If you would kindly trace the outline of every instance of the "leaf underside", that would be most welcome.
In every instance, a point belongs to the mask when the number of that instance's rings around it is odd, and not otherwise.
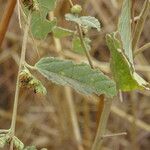
[[[131,26],[131,0],[124,0],[123,2],[121,14],[119,20],[118,27],[118,31],[121,37],[122,44],[123,46],[124,52],[129,59],[132,64],[133,62],[132,46],[132,41]]]
[[[112,73],[117,85],[117,88],[122,90],[123,91],[128,91],[140,89],[148,89],[149,91],[149,84],[142,78],[136,73],[132,65],[127,57],[123,52],[120,41],[117,39],[115,33],[111,33],[113,34],[108,34],[106,37],[107,44],[109,48],[111,55],[111,62],[110,62]]]
[[[65,16],[66,20],[74,22],[83,26],[86,26],[92,28],[96,28],[99,32],[100,30],[101,27],[99,22],[98,19],[94,18],[96,17],[88,16],[83,16],[79,17],[75,15],[71,14],[66,14]]]
[[[79,64],[76,64],[69,60],[64,60],[56,58],[50,57],[45,57],[47,58],[42,58],[40,61],[35,64],[35,66],[39,72],[49,80],[57,84],[69,86],[73,88],[77,91],[87,95],[91,94],[95,94],[99,95],[104,94],[109,97],[112,97],[116,95],[116,87],[114,82],[108,78],[108,77],[98,70],[95,70],[91,69],[89,65],[83,63]]]

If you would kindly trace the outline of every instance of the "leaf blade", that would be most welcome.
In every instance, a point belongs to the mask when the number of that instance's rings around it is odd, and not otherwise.
[[[131,0],[124,0],[123,2],[121,14],[119,19],[118,28],[119,33],[121,37],[121,40],[123,45],[123,49],[125,50],[124,52],[129,59],[132,64],[133,62],[132,46],[132,41],[131,26],[131,21],[130,23],[131,17]]]
[[[100,25],[100,22],[98,21],[99,20],[94,17],[90,16],[83,16],[79,17],[76,15],[70,14],[66,14],[65,16],[66,20],[74,22],[83,26],[86,26],[90,28],[96,28],[99,32],[101,27]]]
[[[105,94],[109,97],[113,97],[116,93],[116,90],[115,83],[106,76],[101,72],[99,70],[95,70],[91,69],[88,65],[83,63],[81,64],[76,64],[71,61],[67,60],[61,60],[56,58],[48,57],[47,58],[43,58],[38,62],[35,65],[35,66],[39,72],[49,80],[57,84],[70,86],[71,87],[75,89],[77,91],[87,95],[92,94],[98,94],[96,95]]]
[[[61,38],[73,35],[74,33],[74,31],[60,27],[56,26],[53,30],[53,33],[55,37],[60,38]]]
[[[145,89],[149,90],[149,84],[136,73],[133,66],[130,62],[127,56],[123,53],[120,41],[117,39],[115,33],[111,34],[108,34],[106,37],[106,41],[110,51],[111,55],[111,59],[110,63],[113,76],[115,81],[116,81],[117,87],[117,88],[122,90],[123,91],[128,91],[140,89]]]

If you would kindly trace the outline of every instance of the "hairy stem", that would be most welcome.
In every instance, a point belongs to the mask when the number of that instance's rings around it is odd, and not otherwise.
[[[4,13],[2,19],[0,23],[0,48],[1,46],[1,45],[5,36],[9,23],[10,20],[14,10],[16,4],[16,0],[8,0]]]
[[[22,47],[20,60],[18,72],[16,86],[16,88],[14,102],[13,110],[12,119],[11,126],[11,130],[12,138],[15,134],[16,121],[17,113],[18,104],[19,94],[19,75],[23,65],[24,65],[25,61],[26,47],[28,35],[29,28],[30,24],[31,16],[29,13],[27,24],[26,24],[23,38],[23,42]],[[10,150],[13,150],[13,140],[11,141]]]
[[[81,25],[77,25],[79,36],[81,43],[81,44],[83,48],[89,63],[91,67],[91,68],[95,69],[94,68],[91,58],[89,51],[87,49],[86,44],[85,44],[83,35],[82,30],[80,26]]]

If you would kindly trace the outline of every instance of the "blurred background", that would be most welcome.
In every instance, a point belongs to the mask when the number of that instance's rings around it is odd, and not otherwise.
[[[98,123],[97,115],[99,110],[98,103],[92,97],[88,97],[78,93],[71,89],[55,85],[39,75],[36,71],[32,73],[39,78],[46,87],[48,92],[46,96],[35,94],[32,89],[21,89],[19,99],[18,112],[16,134],[18,138],[22,140],[25,145],[36,145],[38,149],[45,147],[49,150],[90,150],[95,136]],[[127,135],[104,138],[103,150],[150,150],[150,101],[150,92],[146,91],[136,91],[128,93],[123,93],[123,102],[120,102],[119,98],[115,96],[109,119],[106,133],[109,134],[123,132],[127,132]],[[0,50],[0,129],[8,129],[10,126],[13,106],[17,72],[23,34],[22,30],[19,28],[17,12],[17,7],[16,7],[12,17],[4,40]],[[90,52],[93,57],[95,65],[103,71],[103,72],[111,77],[109,66],[109,60],[110,58],[109,51],[106,45],[105,38],[106,34],[116,30],[117,26],[118,17],[120,14],[122,0],[73,0],[74,4],[77,3],[83,5],[83,15],[89,15],[98,18],[101,23],[102,27],[100,32],[93,30],[89,32],[89,36],[92,41],[91,46],[92,48]],[[74,60],[78,62],[87,62],[85,56],[72,51],[71,38],[64,38],[60,40],[54,39],[50,33],[45,41],[33,41],[30,37],[27,46],[27,50],[26,59],[28,63],[33,65],[43,56],[60,56],[59,49],[62,49],[61,55],[66,58]],[[150,51],[147,50],[137,56],[135,60],[135,66],[138,73],[146,80],[150,83]],[[70,7],[67,0],[58,0],[57,6],[54,13],[58,20],[58,24],[63,27],[72,29],[74,27],[64,20],[64,15],[70,11]],[[140,41],[139,48],[150,41],[150,20],[148,15]],[[135,7],[135,16],[139,15],[143,4],[145,0],[136,0]],[[0,20],[4,12],[6,4],[8,0],[0,0]],[[56,40],[59,44],[59,47],[56,46]]]

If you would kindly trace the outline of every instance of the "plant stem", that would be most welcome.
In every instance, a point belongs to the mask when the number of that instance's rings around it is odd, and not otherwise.
[[[127,133],[125,132],[120,132],[122,133],[118,133],[110,134],[102,136],[102,138],[105,138],[118,136],[127,135]]]
[[[79,36],[81,43],[81,44],[83,48],[89,63],[92,69],[93,68],[94,70],[94,68],[91,58],[89,51],[88,51],[84,41],[84,39],[83,35],[82,30],[79,24],[77,24],[77,25]]]
[[[69,2],[71,6],[72,7],[73,7],[73,3],[72,0],[69,0]]]
[[[90,55],[89,51],[88,51],[84,41],[84,39],[83,35],[82,30],[79,24],[77,24],[77,28],[78,30],[79,36],[81,43],[82,46],[84,50],[89,63],[92,69],[93,68],[94,70],[94,68]],[[73,4],[72,0],[68,0],[71,6],[71,7],[75,4]]]
[[[137,22],[135,29],[135,33],[134,34],[132,43],[133,47],[132,46],[133,52],[137,47],[137,45],[139,41],[140,37],[141,34],[144,26],[145,21],[149,13],[150,3],[150,1],[149,0],[145,0],[145,2],[143,6],[143,8],[141,12],[139,20]]]
[[[15,134],[16,121],[17,113],[18,104],[19,94],[19,75],[22,68],[22,66],[25,62],[26,47],[28,35],[29,27],[30,26],[31,14],[29,14],[27,24],[26,24],[23,38],[23,42],[22,46],[21,55],[19,66],[17,78],[16,87],[14,102],[13,111],[12,117],[11,128],[11,132],[12,138]],[[13,150],[13,140],[11,140],[10,150]]]
[[[99,101],[99,106],[101,106],[101,110],[98,111],[101,113],[97,114],[100,116],[100,119],[97,132],[96,135],[96,137],[93,144],[92,149],[93,150],[100,150],[102,143],[102,136],[104,135],[107,123],[108,118],[109,116],[111,105],[111,100],[105,101],[105,97],[106,96],[102,95],[98,97]],[[84,50],[89,63],[92,69],[94,69],[94,66],[89,52],[84,41],[84,38],[81,26],[78,24],[77,23],[77,27],[81,44]],[[73,4],[71,0],[69,0],[69,1],[71,5],[72,7],[73,5]]]
[[[150,42],[146,44],[145,45],[138,49],[134,52],[134,57],[139,54],[146,50],[146,49],[150,48]]]
[[[107,122],[110,112],[111,105],[112,101],[110,100],[106,100],[105,99],[104,104],[103,110],[101,115],[99,124],[96,136],[94,142],[92,146],[92,150],[101,150],[102,143],[104,134],[105,134],[105,130],[106,128]]]
[[[7,30],[9,23],[10,20],[14,10],[16,4],[16,0],[8,0],[4,13],[2,19],[0,23],[0,48],[1,46],[1,45],[5,36],[5,34]]]

